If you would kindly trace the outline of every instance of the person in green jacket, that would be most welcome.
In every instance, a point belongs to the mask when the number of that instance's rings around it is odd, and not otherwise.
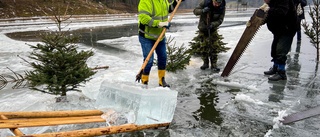
[[[170,22],[168,22],[168,17],[170,12],[172,12],[177,4],[177,0],[175,0],[171,3],[167,0],[140,0],[138,7],[138,13],[139,13],[138,17],[139,23],[138,21],[139,33],[139,42],[140,42],[144,59],[145,60],[152,48],[156,41],[159,37],[165,26],[168,30],[170,26]],[[157,57],[158,63],[157,61],[158,68],[159,86],[170,87],[170,85],[166,83],[165,78],[165,71],[167,62],[166,43],[166,39],[164,35],[160,41],[155,50]],[[154,56],[153,53],[142,73],[141,78],[142,84],[148,85],[149,77],[150,72],[153,65]]]
[[[194,54],[198,54],[202,57],[203,63],[203,65],[199,68],[203,70],[209,68],[209,61],[210,59],[211,69],[217,72],[221,71],[220,70],[217,66],[218,54],[220,52],[225,52],[225,51],[230,48],[223,47],[226,43],[221,42],[222,36],[218,34],[218,29],[219,27],[223,22],[225,15],[225,7],[226,3],[225,0],[203,0],[198,4],[200,5],[196,6],[193,12],[195,15],[200,16],[198,26],[199,31],[198,32],[198,36],[197,36],[193,39],[195,42],[191,44]]]

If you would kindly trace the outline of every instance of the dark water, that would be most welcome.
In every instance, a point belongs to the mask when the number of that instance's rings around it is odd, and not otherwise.
[[[114,48],[110,46],[101,43],[97,43],[97,41],[102,40],[110,39],[114,39],[122,37],[129,37],[137,34],[138,31],[137,26],[136,24],[128,24],[130,25],[126,25],[111,27],[103,27],[87,28],[76,30],[73,32],[82,36],[81,42],[85,44],[85,45],[90,45],[102,50],[107,50],[111,52],[115,49]]]
[[[129,24],[131,25],[126,25],[110,27],[102,27],[86,28],[70,31],[70,33],[79,34],[81,37],[80,43],[82,43],[88,46],[91,46],[98,49],[110,52],[114,52],[115,51],[119,52],[120,49],[100,43],[97,43],[98,40],[112,39],[123,37],[127,37],[135,35],[138,33],[137,26],[136,24]],[[45,31],[30,31],[26,32],[21,32],[7,33],[6,35],[11,38],[16,40],[27,41],[40,41],[41,39],[39,33],[43,33]]]

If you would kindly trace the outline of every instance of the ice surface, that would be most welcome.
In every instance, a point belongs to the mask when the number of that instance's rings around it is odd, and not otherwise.
[[[164,88],[160,87],[144,89],[140,86],[115,83],[109,83],[111,82],[106,80],[102,82],[96,102],[96,107],[101,110],[106,109],[113,109],[118,112],[134,112],[134,123],[139,125],[146,124],[166,123],[172,121],[176,106],[177,100],[177,91],[172,90],[168,88]]]
[[[302,110],[306,107],[319,102],[318,89],[311,89],[309,85],[312,81],[316,66],[314,49],[306,35],[302,34],[301,51],[296,51],[296,38],[289,54],[293,62],[298,62],[299,68],[290,69],[286,84],[269,83],[262,72],[270,67],[270,45],[272,41],[272,35],[265,24],[260,29],[233,70],[227,81],[223,79],[217,79],[217,75],[209,76],[215,78],[210,82],[217,85],[218,96],[217,101],[220,112],[227,112],[220,115],[223,119],[223,124],[216,127],[214,123],[202,121],[206,119],[196,120],[193,114],[196,110],[203,107],[194,89],[198,87],[208,78],[207,74],[200,71],[201,57],[192,57],[187,69],[175,74],[169,72],[165,79],[179,91],[179,100],[174,116],[175,126],[168,129],[171,137],[225,136],[229,135],[240,136],[258,136],[257,134],[269,136],[313,137],[318,136],[319,118],[315,117],[289,126],[285,125],[270,129],[267,134],[265,128],[271,128],[273,119],[280,117],[279,111],[285,110],[290,113]],[[82,109],[93,109],[97,104],[102,108],[106,108],[107,98],[99,91],[101,83],[107,79],[111,80],[105,85],[110,91],[110,85],[120,88],[113,90],[125,92],[131,91],[135,93],[147,91],[159,92],[158,98],[167,99],[164,95],[168,96],[167,89],[157,88],[145,90],[136,85],[132,85],[137,71],[141,66],[143,59],[139,42],[136,35],[108,40],[100,39],[96,42],[110,46],[114,46],[126,52],[118,52],[112,53],[85,45],[80,43],[80,49],[92,48],[96,54],[88,60],[89,67],[103,66],[107,65],[111,67],[106,70],[100,70],[81,88],[83,95],[76,92],[68,93],[69,103],[55,103],[55,96],[32,91],[28,89],[11,89],[10,85],[0,91],[0,111],[39,111],[67,109],[71,110]],[[21,74],[26,70],[30,70],[31,66],[16,56],[27,58],[31,50],[24,41],[14,40],[7,37],[5,33],[44,30],[55,30],[55,24],[35,23],[40,25],[29,25],[16,22],[0,27],[0,46],[4,47],[0,52],[1,74],[13,74],[7,67]],[[180,23],[167,32],[166,36],[174,36],[177,45],[183,45],[189,48],[189,43],[196,34],[198,18],[191,13],[189,15],[175,16],[173,23]],[[224,67],[245,28],[245,24],[231,27],[221,27],[219,31],[223,36],[227,47],[231,48],[228,52],[219,54],[218,66]],[[66,29],[91,28],[102,26],[114,26],[124,24],[137,23],[137,17],[132,17],[130,21],[117,17],[111,17],[112,19],[93,20],[89,22],[81,21],[71,23]],[[48,127],[21,128],[22,132],[26,134],[80,129],[80,127],[96,127],[101,126],[95,123],[92,125],[64,125]],[[252,11],[227,11],[223,25],[229,23],[249,21]],[[149,84],[151,88],[157,86],[157,73],[151,72]],[[7,129],[0,129],[0,137],[14,135]],[[127,106],[125,116],[135,112]],[[279,102],[274,102],[269,99],[274,94]],[[305,20],[309,23],[312,21],[308,15]],[[34,46],[38,42],[26,42]],[[299,55],[298,59],[293,59],[294,55]],[[123,113],[115,113],[122,118]],[[27,24],[36,24],[30,20]],[[158,106],[154,106],[154,110],[159,110]],[[313,81],[320,81],[317,76]],[[96,104],[92,104],[95,100],[100,101]],[[294,66],[289,63],[287,68]],[[122,84],[128,85],[123,89]],[[190,26],[181,24],[195,24]],[[233,101],[235,95],[237,100]],[[242,13],[250,16],[243,16]],[[219,130],[222,128],[227,130]]]

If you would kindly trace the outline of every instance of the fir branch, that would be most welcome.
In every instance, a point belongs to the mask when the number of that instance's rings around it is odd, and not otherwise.
[[[91,68],[91,70],[104,69],[108,69],[110,67],[108,66],[99,66],[101,67],[97,66],[93,68]]]

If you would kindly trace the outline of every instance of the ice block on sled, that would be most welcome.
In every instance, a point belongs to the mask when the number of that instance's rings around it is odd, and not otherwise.
[[[100,109],[113,109],[119,112],[127,112],[129,111],[134,112],[135,124],[148,124],[163,123],[167,123],[172,121],[177,101],[177,91],[166,88],[159,87],[153,88],[144,89],[140,86],[134,85],[129,85],[118,83],[110,83],[106,80],[102,82],[96,102],[96,106]]]

